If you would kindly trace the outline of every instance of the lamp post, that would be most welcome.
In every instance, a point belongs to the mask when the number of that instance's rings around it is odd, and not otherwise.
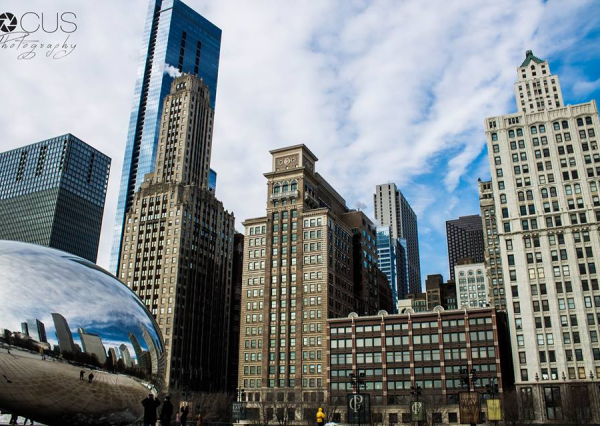
[[[236,389],[237,393],[237,402],[242,402],[243,400],[244,394],[245,396],[244,389],[242,388],[238,388]]]
[[[469,393],[475,390],[474,389],[476,381],[480,379],[477,376],[477,372],[473,367],[470,371],[468,368],[465,368],[460,371],[462,383],[467,387]],[[476,426],[476,423],[471,423],[471,426]]]
[[[415,398],[416,406],[421,410],[423,409],[418,405],[419,401],[419,397],[421,394],[421,386],[416,383],[412,386],[411,387],[411,395],[415,396]],[[418,419],[417,421],[417,425],[419,425],[420,421]],[[411,416],[413,410],[411,408]]]
[[[366,390],[366,387],[365,382],[364,384],[365,373],[360,373],[360,369],[356,369],[358,374],[350,373],[349,376],[349,381],[353,388],[354,392],[358,395],[360,395],[360,389],[362,385]],[[361,414],[358,414],[358,426],[362,425],[361,424]]]
[[[488,384],[486,386],[487,391],[490,396],[490,399],[494,400],[496,396],[499,392],[498,389],[497,378],[493,377],[491,382]],[[498,422],[498,420],[494,420],[494,424],[497,426]],[[488,417],[489,415],[489,407],[488,409]]]
[[[364,379],[365,377],[365,373],[361,373],[359,369],[358,371],[357,369],[358,375],[351,373],[349,374],[350,380],[351,385],[353,386],[353,390],[355,390],[355,393],[360,394],[360,388],[361,386],[365,387]]]

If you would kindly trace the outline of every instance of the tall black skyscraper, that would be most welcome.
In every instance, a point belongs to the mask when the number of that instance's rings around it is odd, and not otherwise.
[[[93,262],[96,262],[111,159],[69,133],[67,134],[0,154],[0,239],[28,242],[55,248],[80,256]]]
[[[484,241],[483,228],[481,216],[477,215],[471,215],[461,217],[446,222],[446,227],[448,248],[449,266],[451,279],[455,281],[454,266],[462,259],[471,258],[474,263],[480,263],[484,262]]]

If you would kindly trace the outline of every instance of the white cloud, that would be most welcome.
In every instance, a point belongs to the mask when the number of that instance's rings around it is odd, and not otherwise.
[[[244,219],[265,214],[266,186],[262,174],[270,169],[270,149],[305,142],[320,159],[317,168],[353,207],[366,204],[370,214],[374,185],[394,180],[415,206],[422,230],[440,239],[439,246],[446,246],[440,229],[447,218],[432,212],[427,206],[454,198],[458,182],[479,177],[467,175],[484,147],[483,118],[513,111],[513,82],[526,48],[544,58],[572,48],[588,29],[586,16],[595,16],[592,1],[572,1],[567,9],[558,1],[489,1],[467,0],[445,1],[342,1],[299,2],[267,0],[256,2],[190,0],[185,2],[223,29],[212,167],[219,172],[217,194],[227,208],[235,212],[239,230]],[[146,1],[119,2],[113,1],[76,4],[80,25],[78,50],[62,61],[17,61],[0,51],[3,67],[0,91],[13,102],[0,117],[0,140],[4,150],[69,131],[113,157],[99,263],[107,266],[120,173],[146,8]],[[73,9],[72,2],[53,2],[52,9]],[[49,8],[44,2],[29,2],[27,8]],[[453,216],[457,211],[448,200],[445,214]],[[428,173],[435,177],[427,184],[419,180]],[[19,1],[8,5],[23,8]],[[418,181],[426,188],[413,187]]]

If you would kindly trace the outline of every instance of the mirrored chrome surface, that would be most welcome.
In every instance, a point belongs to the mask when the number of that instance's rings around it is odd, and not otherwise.
[[[152,317],[138,297],[112,275],[89,261],[64,252],[36,245],[10,241],[0,241],[0,408],[48,424],[130,424],[142,415],[141,402],[150,391],[157,393],[160,389],[160,379],[164,373],[164,349],[159,329]],[[90,372],[94,376],[89,383]]]

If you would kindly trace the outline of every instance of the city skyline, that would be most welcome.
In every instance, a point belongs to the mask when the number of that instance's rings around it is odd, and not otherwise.
[[[323,176],[346,195],[350,208],[362,207],[373,221],[370,199],[375,184],[394,181],[418,213],[422,280],[429,274],[448,272],[444,224],[449,218],[478,213],[477,178],[489,179],[482,124],[484,117],[514,112],[513,95],[514,72],[528,49],[552,63],[554,73],[560,75],[566,105],[600,98],[598,65],[600,54],[594,46],[598,25],[589,2],[577,2],[566,12],[551,4],[527,4],[528,11],[504,6],[500,17],[495,16],[499,6],[477,9],[494,29],[481,29],[462,16],[468,6],[448,6],[447,22],[427,35],[418,30],[418,49],[404,47],[402,40],[408,33],[386,29],[382,35],[376,29],[385,27],[385,15],[400,16],[398,11],[372,6],[361,8],[334,3],[294,6],[295,26],[281,9],[260,10],[258,6],[242,11],[257,17],[251,22],[241,22],[231,15],[232,3],[214,4],[190,1],[184,2],[224,30],[215,125],[213,168],[219,172],[219,198],[236,214],[238,231],[242,231],[241,221],[262,213],[265,190],[260,174],[251,171],[268,169],[261,155],[269,149],[301,142],[311,146],[319,158],[332,158],[323,164]],[[147,5],[147,0],[124,4],[110,3],[100,6],[102,14],[117,15],[115,36],[87,18],[80,26],[80,50],[61,62],[38,59],[27,64],[8,56],[5,70],[19,82],[0,82],[0,87],[14,102],[13,108],[40,117],[35,126],[24,126],[22,119],[0,119],[0,138],[6,151],[52,135],[72,132],[113,159],[98,262],[107,269],[128,120]],[[401,11],[413,12],[415,25],[423,25],[431,16],[408,2]],[[467,34],[462,38],[451,37],[447,44],[434,40],[458,29]],[[320,27],[333,16],[340,16],[340,23],[323,32]],[[95,42],[100,37],[122,41],[122,48]],[[272,37],[289,28],[296,39]],[[92,16],[83,4],[77,8],[78,17]],[[380,61],[389,61],[392,70],[378,70]],[[376,77],[389,94],[368,82]],[[461,104],[465,113],[444,114]],[[99,114],[110,110],[111,127]],[[388,168],[378,166],[386,157],[395,164]],[[350,39],[372,40],[353,47]],[[367,23],[360,34],[352,25],[357,23]],[[290,79],[296,80],[298,88],[287,90]],[[84,117],[75,119],[81,110],[91,112]],[[98,71],[90,72],[86,61],[96,66]],[[384,157],[364,150],[388,152]],[[258,29],[267,28],[267,37],[260,35]],[[437,59],[430,59],[432,51],[440,52]],[[501,36],[501,48],[492,48]],[[63,93],[66,87],[74,87],[73,93]],[[441,206],[435,205],[439,199],[448,200]],[[360,60],[362,52],[374,51]],[[390,126],[390,118],[399,122]],[[332,69],[336,74],[321,71]]]

